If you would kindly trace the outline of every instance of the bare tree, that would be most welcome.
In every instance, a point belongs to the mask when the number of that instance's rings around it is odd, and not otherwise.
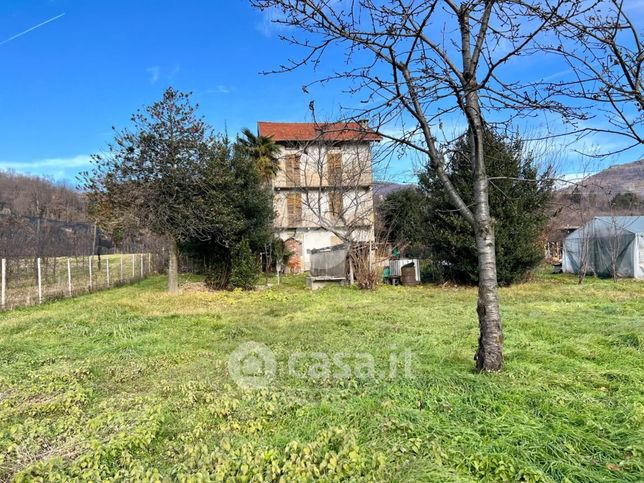
[[[642,146],[644,142],[644,46],[641,33],[627,14],[628,3],[623,0],[596,0],[591,2],[570,2],[579,4],[577,15],[570,16],[557,12],[555,18],[554,40],[548,39],[537,47],[543,51],[560,57],[568,67],[566,80],[554,83],[548,83],[543,86],[552,95],[570,98],[582,108],[591,108],[593,124],[574,124],[579,133],[602,133],[623,138],[627,141],[621,148],[607,150],[612,153]],[[599,156],[607,154],[605,150],[592,156]],[[542,15],[550,15],[547,8]]]
[[[610,270],[612,278],[616,282],[619,278],[619,260],[622,249],[621,238],[621,228],[618,223],[618,218],[613,214],[610,218],[609,250],[610,262]]]
[[[358,118],[372,117],[372,125],[395,128],[379,130],[385,138],[421,153],[442,184],[455,208],[470,224],[474,233],[478,254],[479,290],[477,306],[480,334],[475,360],[478,371],[499,371],[503,363],[503,336],[496,277],[495,230],[488,199],[489,182],[484,161],[483,134],[486,125],[547,113],[569,123],[582,122],[591,118],[589,112],[567,103],[541,79],[512,75],[507,68],[509,62],[544,55],[546,41],[564,25],[583,24],[585,15],[603,2],[516,0],[432,0],[417,1],[411,0],[332,2],[325,0],[252,0],[252,4],[261,9],[276,9],[275,22],[290,27],[282,37],[303,51],[302,57],[283,66],[279,71],[284,72],[308,65],[319,67],[325,52],[345,46],[347,68],[322,77],[318,83],[338,79],[350,83],[349,94],[362,97],[355,103],[365,107],[349,111]],[[449,179],[443,150],[438,138],[442,124],[456,121],[467,123],[472,149],[474,204],[468,206]]]
[[[605,198],[605,205],[607,205],[609,230],[608,231],[608,243],[609,271],[613,281],[617,282],[620,277],[620,262],[622,258],[625,247],[624,232],[624,228],[620,220],[620,214],[623,214],[624,208],[618,203],[614,202],[616,196],[610,186],[602,187],[602,192]]]
[[[579,229],[580,232],[577,241],[577,248],[579,255],[579,266],[577,274],[577,278],[578,284],[582,285],[590,269],[590,254],[591,238],[592,234],[588,225],[589,224],[583,224]]]

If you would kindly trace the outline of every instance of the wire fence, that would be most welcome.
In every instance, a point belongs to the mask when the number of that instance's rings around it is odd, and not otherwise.
[[[42,303],[46,301],[76,296],[127,284],[141,280],[152,274],[161,273],[165,267],[165,257],[159,254],[149,253],[134,253],[130,254],[114,254],[99,256],[48,257],[38,258],[0,258],[0,310],[9,310],[19,307]]]

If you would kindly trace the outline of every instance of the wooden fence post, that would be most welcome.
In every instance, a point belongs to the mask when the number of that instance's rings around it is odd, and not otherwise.
[[[38,294],[38,299],[40,305],[42,302],[42,284],[41,263],[41,258],[37,258],[37,272]]]
[[[132,263],[132,278],[134,279],[136,275],[135,268],[136,270],[135,263],[135,254],[133,254],[131,255]]]
[[[6,259],[3,258],[1,261],[1,279],[0,300],[2,309],[4,309],[6,305]]]
[[[140,255],[140,267],[141,277],[143,280],[144,276],[144,256],[142,252]]]
[[[150,274],[152,273],[151,260],[151,253],[148,253],[148,274]]]
[[[106,260],[106,276],[107,286],[109,289],[110,285],[110,272],[109,257],[107,257]]]
[[[93,286],[92,267],[92,256],[89,256],[89,290],[92,291]]]
[[[122,284],[123,280],[123,256],[121,253],[120,258],[120,281]]]
[[[68,289],[68,293],[71,298],[72,295],[72,290],[71,271],[71,261],[69,257],[67,259],[67,275]]]

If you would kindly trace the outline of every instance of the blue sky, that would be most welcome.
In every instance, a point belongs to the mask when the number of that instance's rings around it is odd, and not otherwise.
[[[71,178],[85,163],[88,155],[104,148],[111,137],[111,126],[123,127],[136,109],[157,99],[168,85],[193,93],[202,113],[215,128],[233,133],[246,126],[254,128],[257,120],[303,121],[307,119],[311,94],[305,96],[301,89],[305,73],[265,76],[258,72],[273,68],[287,57],[287,47],[278,40],[265,18],[243,1],[138,0],[81,1],[77,0],[1,0],[0,5],[0,42],[60,14],[65,15],[22,36],[0,45],[0,62],[3,74],[0,78],[0,168]],[[333,92],[315,93],[319,104],[334,104]]]
[[[289,46],[280,41],[267,16],[252,9],[245,0],[116,0],[92,1],[70,0],[1,0],[0,5],[0,152],[0,168],[45,175],[74,182],[75,173],[87,168],[89,154],[103,150],[112,136],[111,126],[123,127],[136,109],[157,99],[169,84],[183,91],[192,91],[202,113],[215,128],[234,134],[244,127],[254,128],[257,120],[310,121],[309,102],[314,99],[318,110],[329,115],[337,111],[341,96],[339,86],[332,85],[302,93],[301,86],[313,79],[310,71],[304,70],[286,75],[260,75],[261,71],[277,67],[294,54]],[[410,159],[392,161],[392,174],[409,173]],[[642,154],[632,152],[611,162],[627,162]],[[572,161],[563,171],[575,171]],[[18,35],[49,20],[47,24]]]

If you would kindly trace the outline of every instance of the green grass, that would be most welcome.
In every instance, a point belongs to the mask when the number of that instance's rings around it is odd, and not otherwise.
[[[477,331],[474,288],[382,287],[373,292],[336,287],[313,293],[305,290],[303,277],[287,278],[283,285],[251,293],[239,292],[164,294],[165,278],[156,277],[128,287],[0,314],[0,480],[163,480],[205,481],[226,479],[302,481],[316,479],[430,481],[643,481],[644,284],[631,281],[612,282],[590,279],[580,287],[568,276],[541,276],[534,282],[502,290],[506,364],[501,374],[485,375],[472,373]],[[390,353],[412,350],[412,377],[316,378],[287,372],[287,359],[292,352],[370,353],[380,374],[388,368]],[[241,342],[264,342],[276,356],[279,372],[267,389],[239,389],[228,375],[228,356]]]

